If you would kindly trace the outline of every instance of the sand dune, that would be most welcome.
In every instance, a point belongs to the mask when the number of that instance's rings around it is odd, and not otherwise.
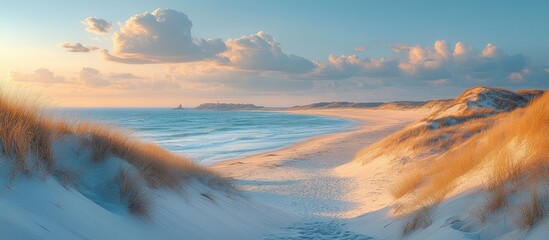
[[[6,128],[0,130],[5,159],[0,162],[0,183],[4,188],[1,193],[0,238],[78,238],[177,239],[183,236],[195,239],[296,239],[304,238],[325,239],[460,239],[470,237],[481,239],[510,239],[525,238],[538,239],[546,234],[547,195],[546,172],[547,94],[529,103],[543,92],[529,91],[515,93],[499,89],[476,88],[467,91],[455,100],[418,109],[398,110],[358,108],[287,110],[294,114],[312,114],[356,120],[355,128],[347,131],[316,137],[282,149],[218,163],[208,168],[200,166],[151,144],[146,144],[104,126],[87,123],[75,125],[54,121],[47,116],[34,113],[35,107],[4,98],[0,99]],[[16,132],[35,132],[32,138],[10,138],[24,135]],[[516,164],[516,159],[528,164]]]
[[[393,199],[386,206],[375,211],[369,211],[352,221],[349,229],[383,239],[398,239],[404,237],[408,239],[462,239],[466,238],[485,239],[543,239],[546,233],[547,194],[546,173],[547,159],[546,136],[548,124],[547,116],[549,95],[544,95],[530,103],[518,94],[499,89],[476,88],[465,92],[451,105],[414,124],[374,145],[366,148],[357,154],[356,161],[338,168],[343,175],[354,171],[357,176],[366,177],[362,190],[374,187],[369,181],[388,172],[394,174],[379,184],[385,187],[386,196]],[[449,139],[453,133],[457,136],[456,140],[440,147],[436,141],[421,141],[439,135]],[[428,123],[447,118],[462,118],[463,120],[433,127]],[[413,130],[423,125],[431,126],[425,131]],[[482,131],[476,130],[473,124],[480,124]],[[363,199],[369,199],[366,193]]]
[[[36,103],[0,92],[0,137],[2,150],[0,161],[0,239],[228,239],[256,239],[286,223],[287,215],[267,205],[243,197],[241,192],[232,187],[231,181],[204,167],[153,144],[144,143],[132,137],[127,133],[108,126],[92,123],[70,124],[46,114]]]

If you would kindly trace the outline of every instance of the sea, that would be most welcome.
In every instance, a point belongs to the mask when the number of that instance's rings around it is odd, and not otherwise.
[[[227,111],[193,110],[188,109],[180,110],[164,108],[64,108],[57,111],[59,115],[71,121],[79,121],[90,120],[105,123],[120,128],[128,130],[133,137],[138,137],[144,141],[158,144],[171,151],[185,156],[203,164],[212,164],[220,161],[237,158],[278,149],[291,145],[315,136],[344,131],[356,127],[357,123],[351,120],[329,117],[278,112],[260,111]]]

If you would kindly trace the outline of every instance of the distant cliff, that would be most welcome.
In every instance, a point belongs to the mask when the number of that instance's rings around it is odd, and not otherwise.
[[[237,103],[239,104],[231,103],[205,103],[195,107],[195,109],[200,110],[258,110],[265,109],[265,108],[261,106],[257,106],[253,104],[243,104]]]

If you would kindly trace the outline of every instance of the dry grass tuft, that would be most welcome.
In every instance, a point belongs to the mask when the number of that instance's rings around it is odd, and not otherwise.
[[[20,97],[15,97],[10,94],[0,90],[0,139],[3,153],[13,162],[12,178],[22,173],[30,177],[36,169],[44,171],[46,173],[51,173],[54,163],[52,152],[52,145],[54,137],[55,126],[49,115],[42,111],[37,100]]]
[[[411,173],[406,175],[389,189],[390,194],[396,199],[397,199],[411,192],[417,188],[421,183],[423,181],[423,177],[424,177],[419,171],[415,171]]]
[[[487,214],[492,214],[499,210],[508,205],[507,197],[508,193],[503,187],[499,187],[490,192],[490,194],[487,199],[487,201],[484,207],[485,211],[486,210]]]
[[[143,188],[140,184],[138,177],[132,174],[126,170],[119,169],[117,176],[119,187],[120,200],[127,203],[129,212],[134,215],[144,217],[149,217],[149,209],[150,201],[147,196]]]
[[[424,229],[431,225],[432,221],[431,218],[435,211],[435,207],[431,206],[427,206],[420,209],[414,213],[413,213],[411,217],[402,227],[401,232],[402,236],[406,236],[415,231],[419,229]]]
[[[513,154],[509,148],[504,148],[499,150],[494,159],[493,167],[492,169],[490,178],[488,180],[488,189],[490,190],[494,189],[497,190],[499,189],[508,182],[514,182],[518,181],[524,172],[524,164],[523,159],[513,159]]]
[[[512,193],[509,189],[502,185],[492,189],[489,189],[488,196],[487,196],[485,204],[479,207],[472,210],[471,214],[475,216],[479,219],[482,224],[493,214],[500,210],[509,206],[509,202],[507,198]]]
[[[111,155],[115,155],[122,156],[122,154],[132,148],[132,139],[129,137],[131,133],[121,131],[114,127],[91,122],[81,122],[74,127],[74,132],[80,134],[87,145],[91,147],[92,156],[91,157],[94,162],[102,162]]]
[[[526,229],[529,229],[533,227],[543,219],[547,213],[546,204],[548,199],[547,195],[541,196],[535,188],[530,191],[530,196],[528,200],[522,204],[519,208],[520,213],[518,219],[516,220],[516,224]]]

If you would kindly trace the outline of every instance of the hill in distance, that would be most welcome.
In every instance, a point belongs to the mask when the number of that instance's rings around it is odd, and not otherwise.
[[[433,100],[429,101],[406,101],[380,102],[325,102],[315,103],[307,105],[295,106],[288,108],[290,110],[297,110],[320,109],[325,109],[348,108],[366,108],[389,109],[397,110],[410,109],[423,108],[427,109],[431,109],[435,107],[439,107],[447,103],[452,100]]]
[[[200,105],[194,108],[194,109],[199,110],[219,110],[223,111],[238,110],[259,110],[266,109],[266,108],[261,106],[257,106],[253,104],[230,103],[229,103],[204,103]]]

